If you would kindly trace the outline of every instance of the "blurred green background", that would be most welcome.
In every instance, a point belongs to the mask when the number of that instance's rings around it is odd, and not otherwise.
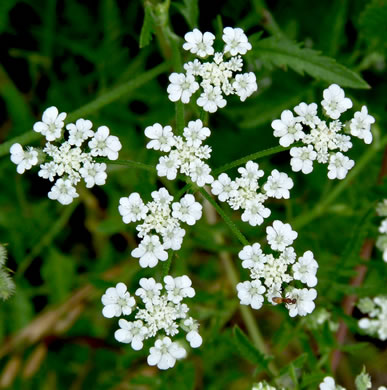
[[[288,173],[295,182],[290,199],[270,202],[272,213],[266,224],[277,218],[291,223],[300,235],[294,246],[299,254],[311,249],[320,265],[317,306],[331,311],[333,322],[343,321],[349,328],[336,376],[339,383],[351,390],[355,376],[365,364],[376,385],[387,384],[387,343],[358,334],[356,323],[361,314],[355,309],[352,317],[344,314],[342,304],[344,297],[353,294],[360,297],[386,293],[386,265],[372,245],[379,221],[374,212],[377,201],[387,197],[387,187],[381,178],[387,169],[383,156],[385,144],[387,1],[342,0],[319,2],[299,1],[173,1],[169,2],[109,0],[0,0],[0,242],[6,244],[17,292],[7,302],[0,302],[0,387],[16,389],[158,389],[181,390],[249,389],[254,381],[268,378],[264,361],[240,342],[233,329],[237,325],[248,334],[220,252],[232,259],[242,281],[248,278],[236,255],[242,247],[221,220],[212,226],[204,218],[188,231],[182,248],[172,260],[172,275],[189,274],[198,295],[189,303],[194,317],[200,320],[204,344],[166,373],[146,365],[147,348],[137,353],[113,338],[118,321],[102,318],[100,297],[106,288],[122,280],[133,293],[141,276],[162,277],[161,266],[143,270],[129,254],[136,245],[135,224],[123,225],[117,209],[119,198],[136,191],[149,201],[151,192],[162,185],[153,173],[111,164],[106,185],[89,190],[79,185],[80,199],[65,207],[46,198],[51,185],[33,170],[19,176],[7,153],[14,137],[37,147],[41,139],[31,133],[32,125],[51,104],[66,112],[92,120],[94,127],[106,124],[124,145],[119,158],[155,164],[160,154],[145,149],[144,128],[156,122],[174,125],[175,107],[167,98],[168,74],[176,69],[174,49],[181,47],[183,34],[195,27],[221,35],[220,25],[244,28],[254,47],[246,59],[245,69],[255,72],[260,90],[243,104],[235,97],[229,97],[227,107],[210,116],[211,136],[207,143],[214,149],[210,162],[212,169],[254,152],[278,145],[272,134],[271,121],[301,101],[320,103],[322,92],[332,81],[341,84],[357,110],[365,103],[376,120],[373,145],[366,145],[358,140],[348,154],[357,164],[345,181],[330,181],[325,166],[320,165],[308,176],[291,172],[288,151],[258,161],[267,174],[273,167]],[[298,378],[298,388],[316,389],[330,368],[331,355],[338,344],[327,323],[313,330],[306,319],[291,319],[283,307],[267,305],[253,314],[287,388],[296,388],[294,377]],[[240,221],[240,214],[224,208],[251,243],[263,240],[266,226],[252,228]],[[366,264],[366,275],[360,287],[349,285],[357,265]],[[198,111],[193,103],[186,107],[186,119],[197,119]],[[185,184],[177,181],[167,184],[173,194]],[[225,242],[217,245],[213,236],[221,232]],[[366,241],[371,249],[366,257],[361,248]],[[144,7],[150,15],[144,27]],[[192,57],[181,52],[184,61]]]

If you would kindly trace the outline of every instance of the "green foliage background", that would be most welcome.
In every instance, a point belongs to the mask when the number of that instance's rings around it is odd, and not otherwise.
[[[288,1],[205,1],[183,0],[169,2],[109,0],[1,0],[0,5],[0,44],[3,59],[0,66],[0,183],[0,242],[6,243],[17,291],[11,299],[0,303],[0,386],[19,389],[158,389],[181,390],[250,389],[253,382],[263,379],[273,380],[272,362],[277,368],[279,381],[287,388],[315,389],[330,370],[332,353],[337,348],[343,351],[336,375],[338,382],[350,389],[356,376],[365,364],[376,384],[387,384],[387,344],[359,334],[356,324],[360,314],[356,309],[351,316],[345,315],[342,304],[344,297],[353,294],[360,297],[386,293],[386,266],[377,250],[372,250],[367,262],[361,255],[364,242],[372,243],[377,234],[378,219],[373,212],[377,201],[387,197],[386,184],[380,179],[386,138],[386,79],[387,5],[384,0]],[[84,116],[97,125],[107,125],[123,144],[120,158],[154,165],[160,155],[145,149],[144,128],[156,122],[175,125],[175,105],[168,100],[166,90],[168,73],[181,69],[180,55],[184,61],[190,57],[180,49],[185,33],[195,27],[215,33],[220,39],[222,25],[244,27],[254,47],[247,57],[247,67],[257,75],[259,91],[244,103],[231,96],[226,107],[210,117],[212,155],[211,165],[214,169],[249,154],[278,145],[269,123],[301,101],[320,102],[322,90],[334,81],[344,87],[358,110],[365,103],[376,120],[373,145],[368,146],[359,141],[348,154],[357,164],[344,181],[328,181],[325,166],[317,166],[310,176],[290,172],[288,151],[258,160],[265,172],[275,168],[287,172],[296,183],[290,200],[272,202],[269,223],[277,218],[291,223],[300,235],[295,244],[298,254],[311,249],[319,263],[317,306],[331,310],[334,322],[343,321],[349,329],[344,345],[339,345],[327,324],[317,330],[311,330],[305,318],[290,319],[285,308],[266,305],[250,317],[260,329],[267,351],[259,351],[239,305],[229,273],[232,262],[240,280],[248,278],[237,257],[241,244],[220,218],[213,226],[204,219],[188,231],[182,248],[172,260],[171,274],[189,274],[198,293],[190,305],[195,318],[200,319],[204,345],[166,373],[146,365],[146,350],[136,352],[116,342],[113,336],[118,322],[102,318],[100,297],[107,287],[123,280],[133,292],[141,276],[162,277],[162,264],[154,270],[142,270],[129,254],[136,244],[135,225],[124,226],[117,210],[118,199],[136,191],[149,201],[151,191],[164,184],[175,195],[184,183],[178,182],[160,183],[154,173],[132,167],[111,164],[106,186],[90,190],[80,189],[80,199],[66,207],[48,199],[49,183],[39,178],[36,171],[18,175],[7,153],[12,142],[39,145],[41,138],[30,130],[46,107],[53,105],[70,114],[70,121]],[[223,208],[250,242],[263,241],[265,226],[253,228],[241,222],[239,213]],[[356,288],[350,282],[360,264],[367,266],[364,282]],[[185,120],[195,119],[200,113],[193,103],[185,108]]]

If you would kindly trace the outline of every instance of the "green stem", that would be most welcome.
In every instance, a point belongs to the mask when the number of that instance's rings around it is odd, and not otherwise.
[[[199,191],[202,195],[216,210],[236,237],[244,246],[249,245],[249,243],[245,236],[244,236],[234,223],[230,218],[215,201],[208,193],[204,188],[198,187]]]
[[[21,277],[30,265],[34,259],[38,256],[45,247],[49,246],[56,236],[56,235],[60,233],[80,201],[75,200],[70,205],[65,207],[62,214],[43,236],[40,239],[36,245],[32,248],[30,252],[23,260],[20,264],[16,272],[15,277]]]
[[[145,170],[155,173],[156,173],[156,171],[155,167],[144,163],[130,160],[110,160],[107,158],[97,157],[95,160],[98,162],[103,162],[107,164],[120,165],[122,165]]]
[[[302,215],[294,220],[292,223],[293,228],[297,230],[301,228],[320,216],[323,215],[330,204],[350,185],[355,177],[360,174],[370,161],[377,153],[377,152],[387,144],[387,137],[383,137],[377,145],[370,147],[367,151],[356,164],[354,168],[350,171],[345,179],[336,185],[332,191],[318,203],[314,209],[306,214]]]
[[[176,115],[176,132],[178,135],[182,135],[183,134],[183,130],[185,126],[185,122],[184,105],[185,104],[180,101],[179,101],[175,103]]]
[[[269,353],[269,351],[266,345],[257,323],[250,308],[244,305],[240,305],[239,307],[244,322],[251,338],[255,346],[265,355]],[[215,209],[234,233],[236,234],[244,246],[250,244],[229,218],[211,197],[203,188],[198,189],[202,194]],[[235,291],[237,291],[236,287],[239,282],[238,275],[229,253],[223,250],[220,254],[226,273],[228,279],[232,285]],[[273,377],[278,375],[278,371],[274,363],[270,361],[268,368]],[[221,233],[217,232],[213,235],[216,242],[222,245],[224,241]]]
[[[232,162],[224,165],[219,168],[215,169],[213,172],[214,175],[217,175],[221,173],[231,169],[238,166],[242,165],[251,160],[256,160],[260,158],[279,153],[290,149],[293,147],[297,147],[299,143],[297,143],[287,147],[277,146],[250,154],[246,156]]]
[[[69,114],[66,119],[66,123],[71,122],[83,116],[88,115],[97,111],[103,107],[127,95],[149,81],[168,70],[169,63],[163,63],[161,64],[130,81],[120,86],[115,88],[78,109]],[[15,143],[19,143],[23,145],[41,138],[41,134],[31,131],[14,138],[0,145],[0,157],[9,154],[10,147]]]

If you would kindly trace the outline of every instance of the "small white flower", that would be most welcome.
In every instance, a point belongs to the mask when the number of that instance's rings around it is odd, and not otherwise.
[[[189,62],[184,64],[184,69],[186,70],[187,74],[191,74],[195,76],[199,75],[201,72],[202,66],[201,62],[197,59],[193,60],[195,61]]]
[[[167,177],[168,180],[172,180],[176,179],[178,170],[181,165],[181,162],[178,157],[178,154],[176,153],[171,152],[169,155],[160,157],[159,160],[158,164],[156,165],[157,175],[160,177]]]
[[[194,196],[191,194],[187,194],[179,201],[181,202],[176,202],[172,204],[172,216],[189,225],[195,225],[196,221],[200,219],[202,215],[202,207],[200,203],[196,202]]]
[[[40,170],[38,171],[38,175],[43,178],[48,179],[52,182],[53,180],[54,182],[54,178],[58,173],[58,165],[54,162],[53,161],[43,164],[40,165]]]
[[[158,369],[165,370],[171,368],[175,365],[177,359],[181,359],[186,356],[186,352],[184,348],[180,346],[180,344],[176,342],[172,342],[169,337],[165,337],[162,339],[156,340],[154,347],[150,347],[150,354],[147,359],[148,364],[151,366],[157,365]]]
[[[189,164],[189,175],[192,181],[198,185],[200,187],[202,187],[207,184],[211,184],[214,180],[211,174],[211,170],[209,166],[205,163],[199,159],[197,159]]]
[[[178,277],[174,278],[169,275],[164,277],[165,290],[167,290],[167,294],[168,300],[174,303],[174,304],[178,304],[183,299],[186,297],[192,298],[195,294],[195,290],[191,287],[192,283],[189,277],[185,275]]]
[[[325,110],[328,116],[333,119],[338,119],[341,114],[352,107],[352,101],[348,98],[346,98],[343,89],[336,84],[333,84],[323,91],[323,95],[324,99],[321,103]]]
[[[196,148],[200,146],[201,145],[203,140],[210,136],[211,132],[208,127],[203,127],[203,123],[199,118],[198,120],[189,122],[187,127],[184,128],[184,137],[186,138],[188,146],[192,146]]]
[[[197,54],[198,56],[203,58],[209,55],[214,54],[213,42],[215,37],[212,33],[208,32],[203,33],[199,30],[195,28],[192,32],[186,33],[184,37],[186,42],[183,45],[183,49],[189,51],[194,54]]]
[[[276,169],[271,172],[271,174],[268,178],[266,183],[263,188],[266,192],[267,196],[276,198],[277,199],[282,199],[280,198],[288,199],[290,198],[290,194],[289,190],[294,186],[292,179],[285,173],[280,172]]]
[[[64,180],[62,179],[58,179],[55,184],[51,189],[51,190],[48,194],[49,199],[56,200],[58,200],[61,204],[66,205],[72,203],[73,199],[79,196],[76,192],[76,190],[69,179]]]
[[[362,106],[361,111],[354,114],[354,118],[351,121],[350,125],[351,135],[360,138],[358,139],[363,139],[366,144],[370,144],[372,142],[372,138],[371,125],[375,122],[375,118],[368,114],[367,106]]]
[[[172,146],[174,146],[176,142],[172,131],[172,127],[168,126],[162,127],[160,123],[156,123],[152,126],[148,126],[145,130],[145,136],[152,140],[145,146],[149,149],[159,150],[165,152],[169,152]]]
[[[253,162],[254,161],[248,161],[245,167],[239,167],[238,170],[241,176],[241,178],[246,179],[249,185],[253,185],[254,186],[258,180],[258,179],[264,175],[264,171],[259,169],[259,165],[258,164]]]
[[[168,228],[163,231],[162,235],[163,243],[164,250],[171,249],[176,251],[180,249],[186,232],[185,230],[179,227],[174,227],[176,228],[171,227],[173,228]]]
[[[270,209],[266,208],[262,203],[258,202],[255,200],[249,200],[246,202],[246,206],[241,218],[243,222],[248,222],[251,226],[255,226],[260,225],[263,223],[264,219],[265,218],[269,217],[271,213]]]
[[[298,122],[300,122],[300,117],[294,117],[292,112],[289,110],[284,110],[281,115],[281,119],[277,119],[272,122],[271,126],[274,130],[274,137],[280,137],[279,142],[281,146],[286,147],[290,146],[293,143],[303,138],[305,134],[302,130],[302,125]]]
[[[231,54],[231,56],[235,56],[238,54],[244,55],[249,50],[253,47],[251,45],[248,41],[247,37],[244,32],[241,28],[237,28],[225,27],[223,30],[223,34],[222,39],[226,44],[224,48],[224,52],[227,53],[227,52]]]
[[[222,202],[227,201],[229,198],[237,195],[237,191],[238,185],[233,181],[230,178],[226,173],[223,173],[219,175],[218,179],[214,181],[211,185],[211,190],[212,194],[218,196],[218,199]]]
[[[169,77],[170,84],[168,86],[167,90],[169,99],[173,102],[180,100],[185,104],[189,103],[190,98],[199,88],[199,84],[195,80],[194,76],[189,73],[186,75],[182,73],[172,73]]]
[[[123,283],[118,283],[115,287],[111,287],[107,289],[101,300],[104,307],[102,313],[106,318],[118,317],[122,315],[122,314],[127,315],[131,314],[133,308],[136,304],[135,299],[131,296],[127,290],[127,286]]]
[[[10,158],[13,163],[17,165],[17,173],[22,174],[27,170],[31,169],[33,166],[38,164],[38,152],[32,148],[28,148],[25,152],[22,147],[19,143],[16,143],[11,146],[10,151],[11,156]]]
[[[294,279],[299,280],[303,283],[307,284],[308,287],[313,287],[317,285],[317,280],[316,275],[318,264],[314,258],[312,251],[306,251],[303,256],[299,258],[297,263],[293,264],[292,268],[293,274]]]
[[[387,219],[384,219],[381,223],[381,224],[378,229],[380,233],[382,233],[387,234]]]
[[[268,226],[266,229],[268,242],[272,250],[280,251],[284,251],[286,247],[291,245],[298,235],[297,232],[293,231],[290,224],[285,224],[278,220],[273,222],[272,226]]]
[[[141,267],[144,268],[148,267],[152,268],[157,265],[159,260],[162,261],[166,261],[168,257],[168,253],[164,249],[162,245],[158,236],[154,235],[150,236],[146,235],[143,239],[139,245],[139,247],[134,249],[131,253],[132,256],[140,259],[139,262]]]
[[[105,163],[93,163],[86,161],[81,169],[80,167],[79,172],[84,179],[86,184],[86,188],[91,188],[95,185],[104,185],[107,177],[106,170],[107,167]]]
[[[186,339],[190,344],[191,348],[197,348],[201,346],[202,344],[202,338],[198,332],[196,331],[191,331],[186,334]]]
[[[94,132],[91,130],[92,126],[92,121],[79,118],[75,124],[71,123],[66,126],[66,128],[69,132],[69,136],[68,141],[70,145],[74,145],[80,147],[83,141],[93,136]]]
[[[218,108],[222,108],[226,106],[226,100],[222,97],[222,92],[219,86],[208,85],[200,96],[197,100],[197,104],[202,107],[206,111],[212,113],[216,112]]]
[[[93,156],[99,156],[106,157],[110,160],[116,160],[118,157],[118,151],[121,150],[122,146],[119,140],[116,136],[109,135],[109,128],[106,126],[102,126],[97,129],[97,131],[89,142],[88,145],[90,149],[90,154]]]
[[[122,343],[131,344],[132,349],[136,350],[141,350],[143,347],[143,341],[146,336],[148,331],[141,320],[133,321],[135,322],[130,322],[124,319],[120,319],[119,322],[120,329],[116,330],[114,335],[117,341]]]
[[[151,195],[153,200],[161,206],[163,207],[169,205],[173,199],[173,198],[169,193],[167,189],[163,187],[164,188],[161,188],[157,191],[152,191]]]
[[[239,252],[238,256],[242,261],[242,267],[249,269],[255,268],[256,269],[263,269],[266,260],[265,256],[262,251],[261,247],[259,243],[254,243],[252,246],[248,245],[243,247],[243,249]]]
[[[147,303],[151,303],[156,304],[159,302],[160,292],[162,288],[162,287],[161,283],[157,283],[154,278],[141,278],[138,285],[142,286],[136,290],[135,294],[140,297],[145,304]]]
[[[290,149],[290,154],[292,157],[291,162],[290,160],[292,171],[297,172],[302,171],[302,173],[307,174],[311,173],[313,170],[313,161],[317,158],[317,154],[314,150],[312,145],[301,147],[294,147]]]
[[[254,309],[260,309],[262,306],[264,298],[263,297],[263,293],[267,290],[262,284],[260,280],[253,280],[252,282],[246,281],[242,283],[238,283],[236,287],[238,292],[238,297],[242,305],[250,305]]]
[[[314,311],[315,305],[313,301],[317,298],[317,293],[315,289],[308,289],[305,288],[301,289],[293,289],[289,294],[289,298],[296,299],[296,304],[288,304],[286,305],[289,310],[290,317],[293,317],[297,315],[304,316]]]
[[[251,72],[243,74],[238,74],[235,76],[235,80],[232,85],[235,90],[235,93],[239,96],[241,101],[245,101],[247,97],[251,96],[258,88],[255,74]]]
[[[319,385],[319,389],[322,390],[345,390],[344,388],[338,385],[337,386],[333,377],[328,376],[326,377],[325,377],[323,382]]]
[[[307,104],[303,102],[302,102],[294,108],[294,111],[299,115],[299,119],[300,119],[302,123],[312,128],[315,128],[321,121],[317,115],[317,104],[315,103]]]
[[[33,131],[40,133],[46,137],[47,141],[53,141],[61,137],[62,133],[62,129],[64,126],[64,120],[68,114],[62,113],[59,114],[58,109],[54,106],[53,106],[46,109],[43,113],[42,117],[42,121],[36,122],[33,127]]]
[[[125,224],[138,221],[145,219],[148,209],[144,204],[139,194],[136,192],[131,194],[127,197],[120,198],[118,210]]]
[[[340,180],[345,178],[348,172],[355,164],[353,160],[351,160],[340,152],[330,155],[328,170],[328,178],[333,180],[334,179],[340,179]]]

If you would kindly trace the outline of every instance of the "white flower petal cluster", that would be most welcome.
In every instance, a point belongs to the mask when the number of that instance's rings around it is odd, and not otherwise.
[[[190,278],[185,275],[174,278],[168,274],[164,279],[164,286],[153,278],[142,278],[139,282],[140,287],[136,290],[135,295],[141,300],[140,304],[130,295],[124,283],[118,283],[115,288],[108,288],[102,298],[102,302],[104,306],[102,313],[106,318],[119,317],[123,315],[128,316],[133,312],[131,319],[120,318],[118,322],[119,327],[114,334],[117,341],[130,345],[135,350],[142,350],[144,340],[157,336],[154,346],[150,348],[147,361],[150,366],[157,366],[161,371],[175,366],[176,360],[186,357],[187,351],[179,341],[172,341],[172,337],[178,335],[182,329],[186,334],[186,339],[192,348],[198,348],[202,343],[202,339],[198,331],[199,325],[196,320],[189,316],[189,307],[181,301],[186,298],[192,298],[195,294]]]
[[[243,67],[243,61],[241,56],[247,53],[252,47],[242,29],[238,28],[224,27],[222,38],[224,42],[224,47],[223,52],[215,52],[213,45],[215,37],[212,33],[208,32],[203,33],[196,28],[185,35],[185,42],[182,48],[205,60],[208,56],[213,56],[212,61],[204,61],[202,62],[197,59],[191,62],[184,64],[185,73],[172,73],[169,78],[170,83],[167,89],[168,94],[171,101],[175,102],[180,100],[185,104],[189,103],[191,97],[201,86],[202,92],[195,102],[206,111],[212,113],[216,112],[218,108],[223,108],[227,103],[223,95],[237,94],[242,102],[244,101],[258,89],[255,74],[251,72],[247,73],[240,73]]]
[[[345,390],[344,388],[338,385],[336,385],[334,378],[328,376],[324,378],[323,382],[319,385],[319,389],[322,390]]]
[[[238,169],[240,176],[233,180],[225,173],[220,174],[218,178],[212,183],[211,188],[212,194],[218,196],[219,200],[228,203],[233,210],[243,209],[241,217],[242,221],[247,222],[252,226],[261,225],[265,218],[269,217],[272,212],[264,206],[264,202],[269,198],[281,199],[282,198],[287,199],[291,196],[289,191],[293,186],[293,181],[288,175],[277,170],[273,170],[267,180],[260,192],[257,192],[260,188],[258,181],[264,174],[263,170],[260,170],[258,164],[252,161],[248,161],[245,166]]]
[[[59,114],[57,107],[50,107],[43,112],[42,121],[35,123],[34,130],[45,136],[47,141],[43,150],[29,147],[25,150],[17,143],[10,147],[11,161],[17,165],[17,172],[21,174],[35,165],[40,165],[39,176],[55,183],[48,194],[49,199],[57,200],[64,205],[70,204],[78,195],[76,191],[76,186],[83,178],[87,188],[105,184],[107,176],[106,171],[106,163],[97,163],[93,157],[106,157],[111,160],[117,160],[118,153],[122,146],[118,138],[109,134],[109,129],[105,126],[99,127],[95,133],[92,129],[92,122],[81,118],[74,123],[69,123],[64,130],[64,120],[67,114],[63,113]]]
[[[387,296],[378,296],[372,299],[368,298],[364,298],[360,300],[357,306],[361,312],[368,315],[368,317],[365,317],[359,320],[358,325],[365,333],[371,336],[376,337],[383,341],[387,340]]]
[[[367,145],[372,142],[371,126],[375,121],[374,117],[368,114],[367,106],[363,106],[360,112],[355,112],[353,119],[343,124],[339,119],[340,115],[352,107],[352,101],[346,97],[343,90],[337,84],[333,84],[323,92],[323,100],[321,104],[325,115],[331,120],[329,123],[318,116],[318,107],[316,103],[307,104],[303,102],[294,107],[295,116],[290,110],[282,111],[281,118],[273,121],[271,125],[274,131],[274,136],[279,137],[280,146],[287,147],[300,140],[304,145],[290,148],[291,160],[291,167],[293,171],[308,174],[313,171],[313,162],[328,164],[328,178],[343,180],[349,171],[354,166],[355,162],[343,154],[352,148],[351,135],[363,140]]]
[[[297,237],[297,233],[289,225],[277,220],[272,225],[267,227],[267,239],[272,251],[280,252],[278,256],[263,253],[259,243],[245,246],[239,253],[239,257],[242,261],[242,267],[250,270],[250,276],[251,280],[243,282],[237,284],[238,297],[242,305],[249,305],[256,310],[262,307],[265,295],[268,302],[274,305],[284,303],[291,317],[298,315],[303,316],[312,313],[315,307],[314,301],[318,295],[315,289],[299,288],[288,285],[295,280],[309,287],[317,286],[317,280],[316,276],[318,265],[311,251],[307,251],[298,259],[292,244]]]
[[[366,371],[364,366],[362,372],[356,376],[354,386],[358,390],[364,390],[372,388],[372,384],[371,377]],[[345,388],[337,384],[336,383],[334,377],[327,376],[319,386],[319,390],[346,390]],[[379,386],[376,390],[386,390],[386,386]]]
[[[207,160],[211,155],[211,148],[206,145],[201,145],[203,141],[210,136],[211,132],[208,128],[203,126],[203,122],[199,118],[198,120],[189,122],[183,133],[183,137],[174,135],[170,126],[163,127],[158,123],[145,129],[145,135],[152,140],[147,144],[147,148],[170,153],[168,155],[160,157],[159,161],[156,167],[158,176],[165,177],[169,180],[174,180],[179,172],[190,177],[191,180],[201,187],[207,184],[211,184],[213,180],[210,167],[202,160]]]
[[[202,216],[202,207],[200,203],[196,202],[193,194],[187,194],[181,198],[179,202],[172,202],[173,198],[164,187],[156,191],[151,192],[152,200],[145,205],[139,194],[135,192],[126,197],[120,198],[118,210],[125,224],[142,221],[136,228],[138,232],[138,237],[142,239],[138,247],[132,251],[132,256],[139,259],[141,267],[155,267],[159,261],[165,261],[168,257],[167,249],[180,250],[185,234],[185,230],[179,225],[183,222],[191,226],[195,224]]]
[[[253,386],[251,390],[277,390],[277,388],[270,385],[265,381],[261,381],[263,382],[255,383]]]
[[[376,210],[378,215],[382,217],[384,217],[380,224],[378,230],[380,234],[377,239],[376,242],[376,246],[379,250],[383,252],[383,259],[387,264],[387,199],[384,199],[383,202],[379,203]]]

